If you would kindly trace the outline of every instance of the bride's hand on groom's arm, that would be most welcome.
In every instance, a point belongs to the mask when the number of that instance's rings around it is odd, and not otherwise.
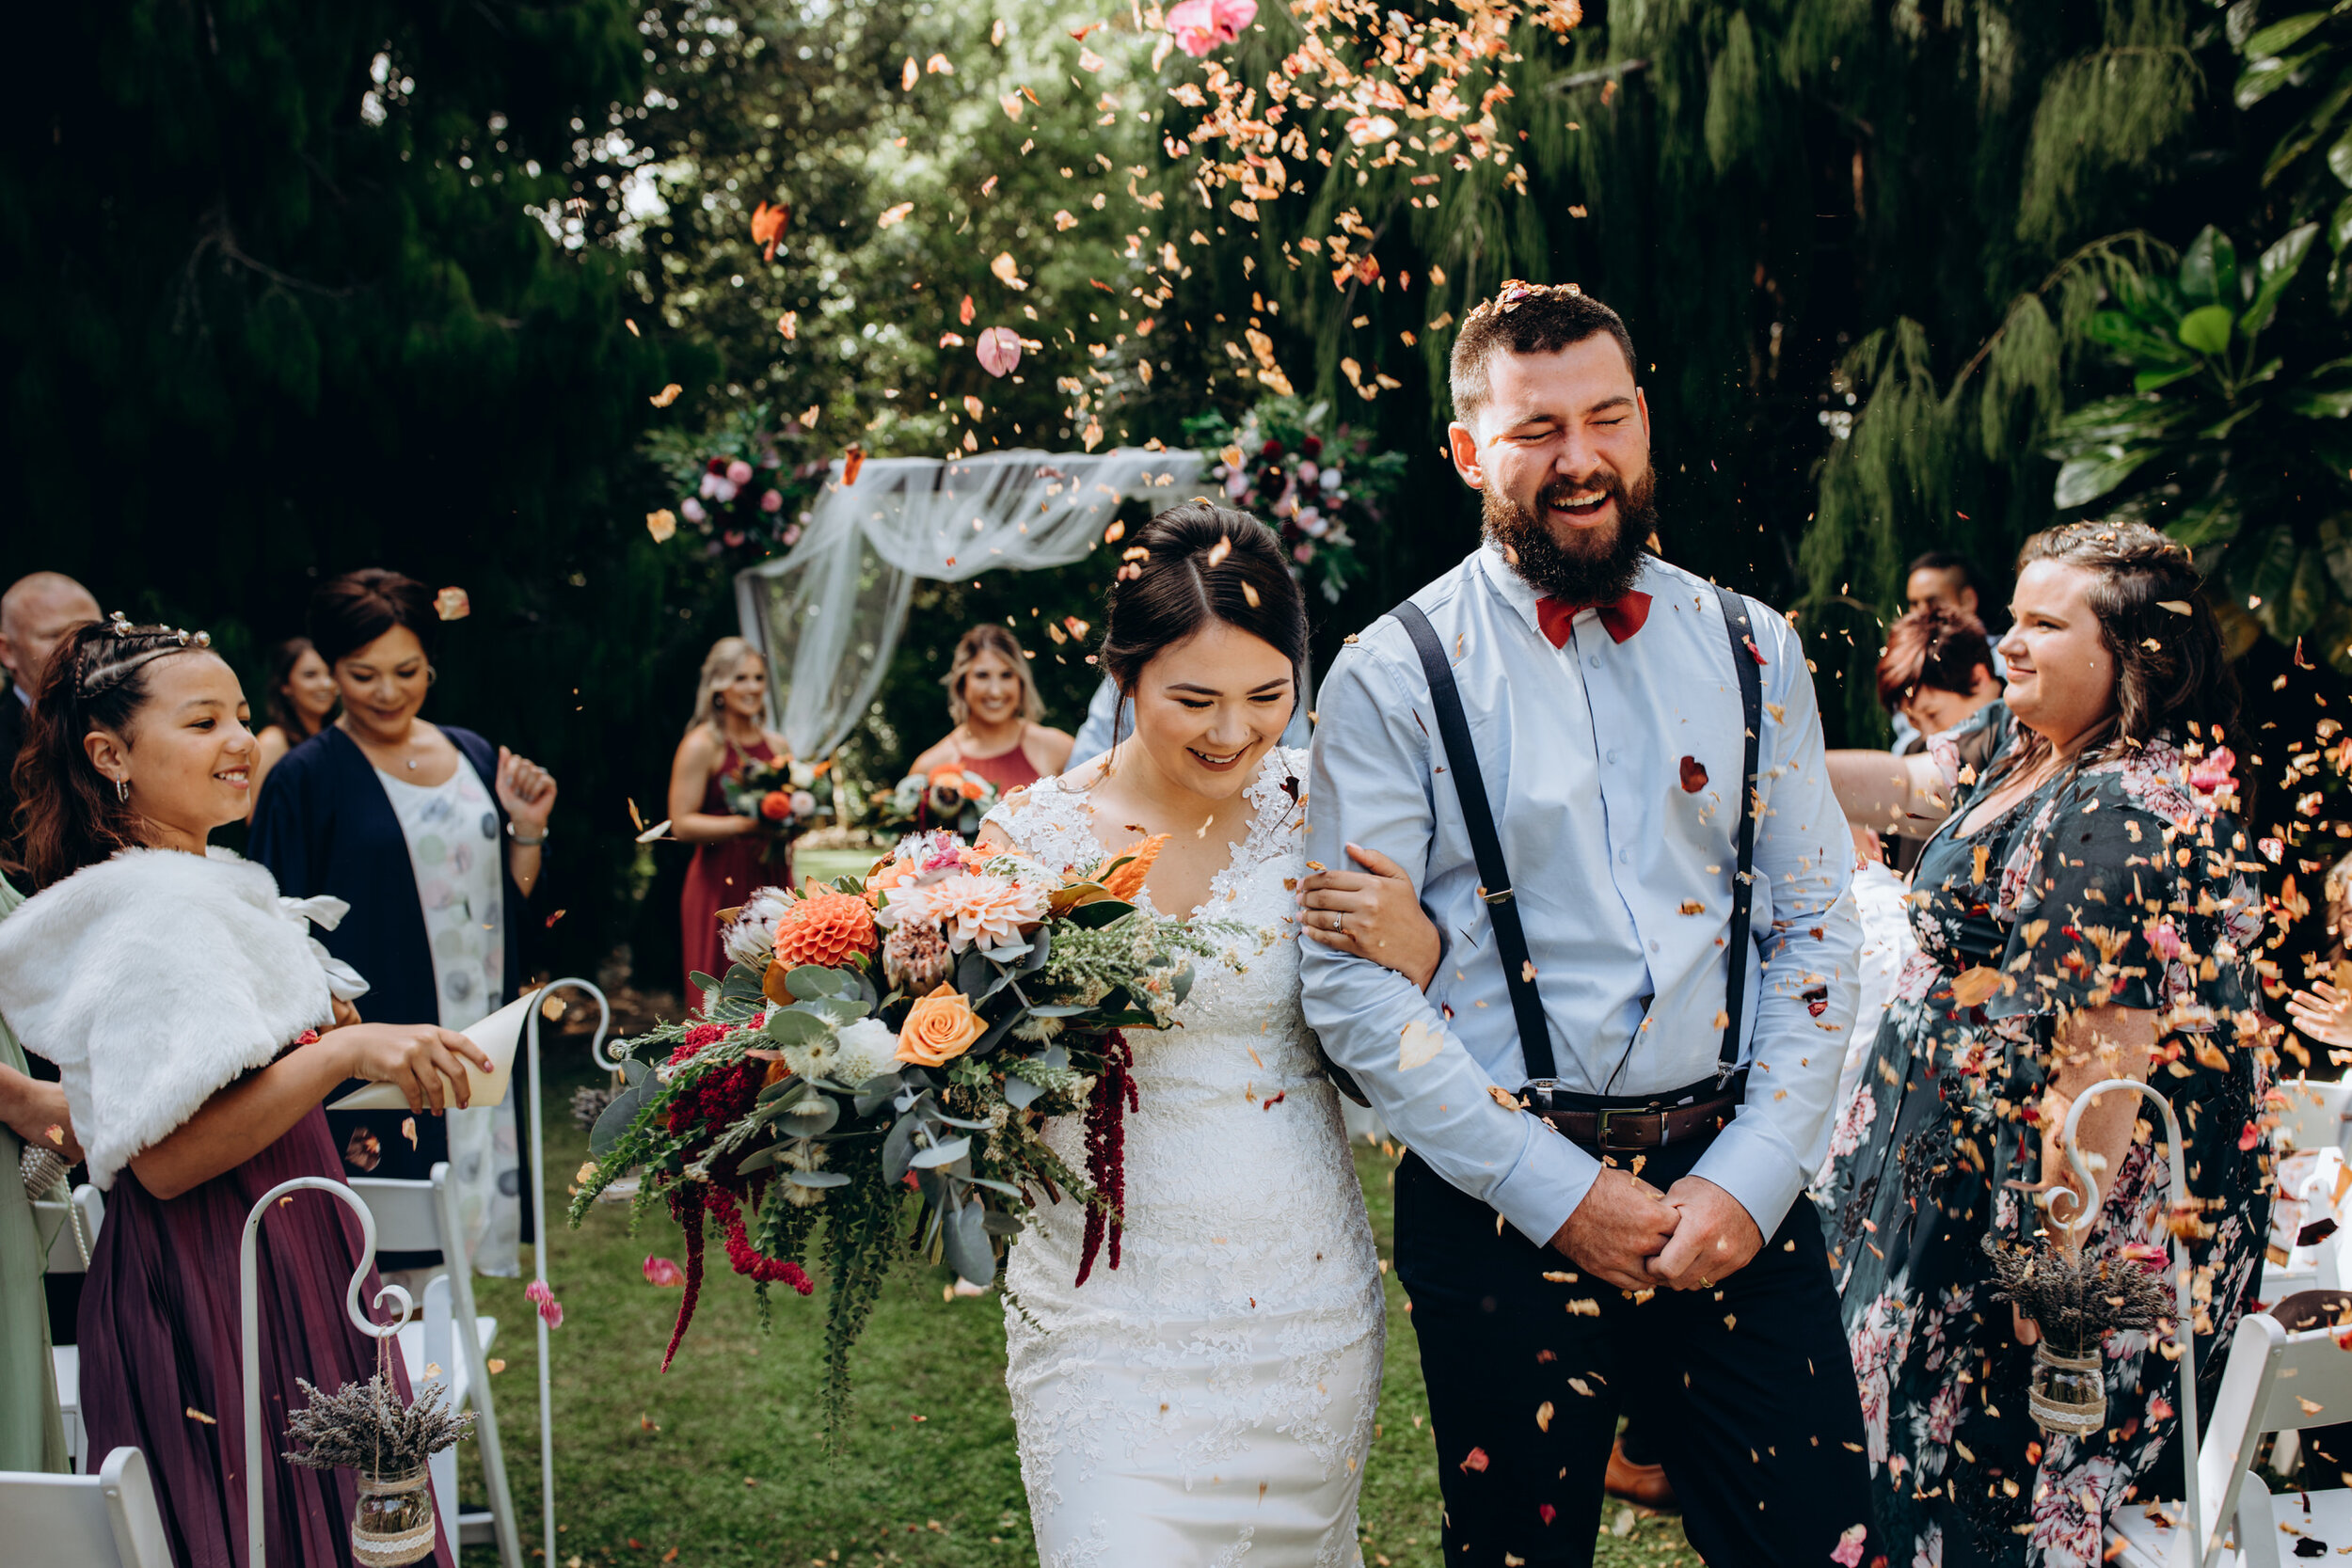
[[[1587,1272],[1623,1290],[1651,1290],[1662,1282],[1651,1275],[1649,1266],[1677,1235],[1679,1215],[1657,1189],[1623,1169],[1604,1166],[1574,1212],[1550,1241],[1550,1246]]]
[[[1663,1202],[1680,1215],[1673,1236],[1661,1252],[1647,1260],[1648,1284],[1677,1290],[1711,1289],[1752,1261],[1765,1241],[1754,1218],[1733,1195],[1713,1181],[1694,1175],[1682,1178],[1668,1190]]]
[[[1443,952],[1438,931],[1419,903],[1413,883],[1400,866],[1380,853],[1349,843],[1345,851],[1363,871],[1327,870],[1313,873],[1302,882],[1298,896],[1309,934],[1320,943],[1359,956],[1403,974],[1424,990],[1433,977]]]

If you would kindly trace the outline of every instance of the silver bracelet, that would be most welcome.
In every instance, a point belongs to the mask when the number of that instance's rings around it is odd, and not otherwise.
[[[511,819],[506,824],[506,832],[516,847],[534,847],[542,846],[547,842],[548,834],[544,830],[538,838],[524,838],[516,832],[515,825]]]

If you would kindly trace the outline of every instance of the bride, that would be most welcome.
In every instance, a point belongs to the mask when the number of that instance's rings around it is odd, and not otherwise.
[[[1280,748],[1306,651],[1305,609],[1272,532],[1250,515],[1198,501],[1165,511],[1136,537],[1142,555],[1113,588],[1102,663],[1136,714],[1131,737],[1068,777],[1043,779],[992,810],[978,841],[1059,866],[1088,863],[1143,834],[1168,834],[1139,898],[1156,911],[1234,924],[1238,969],[1202,964],[1174,1031],[1132,1037],[1137,1104],[1125,1119],[1123,1237],[1116,1264],[1078,1285],[1084,1210],[1073,1201],[1041,1208],[1007,1261],[1009,1370],[1022,1466],[1042,1568],[1359,1564],[1356,1504],[1377,1398],[1386,1329],[1380,1272],[1336,1101],[1300,1012],[1296,947],[1307,753]],[[1396,868],[1368,856],[1369,873],[1333,872],[1317,880],[1358,892],[1347,936],[1424,984],[1438,962],[1438,940]],[[1052,1123],[1047,1138],[1073,1168],[1084,1168],[1081,1117]]]

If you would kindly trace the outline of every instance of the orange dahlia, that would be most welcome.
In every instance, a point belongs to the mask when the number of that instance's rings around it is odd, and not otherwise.
[[[877,948],[878,935],[872,907],[861,896],[828,891],[797,900],[777,921],[774,935],[774,965],[787,972],[803,965],[839,967],[854,954],[871,956]]]

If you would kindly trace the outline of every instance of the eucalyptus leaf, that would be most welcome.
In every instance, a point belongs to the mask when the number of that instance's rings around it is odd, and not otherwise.
[[[872,1116],[894,1099],[899,1088],[898,1075],[891,1072],[868,1080],[855,1089],[854,1103],[855,1114],[862,1118]]]
[[[769,1105],[778,1101],[797,1097],[808,1091],[807,1082],[797,1077],[784,1079],[763,1086],[755,1097],[755,1105]]]
[[[1003,1086],[1006,1102],[1015,1109],[1025,1109],[1048,1091],[1021,1076],[1008,1074]]]
[[[1020,1189],[1009,1183],[995,1180],[974,1176],[963,1179],[969,1185],[989,1190],[1017,1200],[1023,1197]]]
[[[991,1209],[984,1214],[984,1224],[989,1234],[1009,1238],[1018,1236],[1024,1228],[1024,1223],[1018,1213]]]
[[[786,1173],[785,1180],[796,1185],[811,1188],[830,1188],[849,1185],[851,1179],[844,1173],[826,1170],[807,1171],[792,1170]]]
[[[782,1045],[806,1045],[823,1038],[831,1032],[822,1018],[796,1005],[772,1010],[764,1027],[764,1033]]]
[[[917,1119],[910,1114],[899,1117],[885,1137],[882,1153],[882,1169],[884,1181],[894,1185],[902,1180],[910,1168],[914,1150],[914,1136]]]
[[[961,1277],[982,1285],[993,1278],[996,1265],[985,1223],[985,1206],[977,1198],[955,1205],[946,1217],[942,1236],[946,1259]]]
[[[995,970],[977,948],[967,948],[958,958],[954,972],[954,988],[967,997],[976,1001],[988,993],[991,982],[995,976]]]
[[[773,1165],[780,1152],[781,1146],[772,1144],[750,1153],[739,1162],[736,1168],[739,1175],[748,1175]]]
[[[1030,1016],[1042,1019],[1054,1019],[1076,1017],[1094,1011],[1093,1004],[1057,1004],[1036,1006],[1027,1009]]]
[[[1071,1054],[1065,1046],[1057,1042],[1049,1042],[1044,1051],[1038,1055],[1039,1065],[1048,1069],[1058,1071],[1069,1068],[1072,1063]]]
[[[592,1130],[589,1142],[591,1154],[601,1159],[625,1135],[642,1109],[653,1085],[649,1072],[619,1093],[599,1115]]]
[[[1019,968],[1019,973],[1025,975],[1036,974],[1043,969],[1050,956],[1052,928],[1049,925],[1041,925],[1033,937],[1027,953]]]
[[[802,965],[791,970],[786,977],[786,986],[796,1002],[806,1002],[818,997],[837,995],[856,990],[855,975],[821,965]]]
[[[928,1170],[949,1165],[968,1153],[971,1140],[966,1136],[950,1139],[928,1148],[916,1151],[909,1162],[912,1167],[918,1170]]]
[[[840,1102],[830,1096],[814,1093],[806,1098],[789,1104],[777,1119],[787,1123],[795,1135],[809,1136],[830,1131],[840,1119]]]
[[[1021,1011],[1016,1009],[996,1020],[970,1049],[967,1054],[976,1058],[984,1057],[996,1050],[1002,1043],[1022,1015]]]

